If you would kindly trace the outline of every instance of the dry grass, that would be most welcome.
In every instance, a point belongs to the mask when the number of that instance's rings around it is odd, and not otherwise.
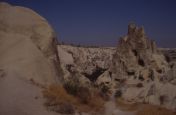
[[[88,104],[91,108],[92,110],[92,107],[94,111],[100,111],[104,109],[104,104],[105,102],[99,94],[97,90],[93,90],[92,92],[92,96],[89,103]]]
[[[61,105],[65,103],[66,103],[70,102],[68,103],[74,107],[74,109],[75,109],[81,112],[89,112],[93,111],[98,112],[99,110],[99,112],[103,110],[104,108],[104,102],[102,98],[94,91],[90,91],[93,92],[87,103],[82,102],[82,98],[81,100],[80,97],[71,95],[67,93],[67,92],[62,86],[56,85],[52,85],[50,86],[43,91],[43,94],[46,99],[47,99],[46,104],[46,106],[54,106]],[[81,95],[80,93],[79,95]],[[85,95],[84,93],[83,95]]]
[[[176,115],[176,113],[175,113],[172,111],[165,108],[160,107],[155,105],[146,104],[138,103],[129,104],[128,102],[123,101],[123,99],[119,99],[121,98],[117,99],[116,104],[117,102],[117,107],[122,110],[127,111],[135,111],[136,114],[134,115]]]
[[[73,97],[74,96],[68,94],[62,86],[58,85],[52,85],[50,86],[46,89],[43,91],[44,98],[45,96],[52,105],[52,103],[55,104],[59,104],[65,102],[69,102],[73,104],[76,104],[77,103],[77,99]]]
[[[140,104],[136,103],[130,103],[126,102],[121,98],[117,98],[116,101],[116,106],[120,109],[126,111],[134,111],[138,109],[136,108],[138,108]]]
[[[147,105],[142,105],[138,111],[137,111],[136,115],[176,115],[176,113],[175,113],[170,110],[156,106],[152,105],[145,104]]]

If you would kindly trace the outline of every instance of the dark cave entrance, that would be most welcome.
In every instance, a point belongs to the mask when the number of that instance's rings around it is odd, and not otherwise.
[[[104,73],[107,69],[102,68],[98,67],[96,67],[96,70],[91,74],[83,73],[84,76],[88,78],[91,82],[95,82],[100,75]]]
[[[143,67],[145,66],[144,60],[139,58],[138,60],[138,64]]]

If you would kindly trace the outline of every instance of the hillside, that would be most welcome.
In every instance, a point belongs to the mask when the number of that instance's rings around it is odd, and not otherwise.
[[[129,25],[128,30],[128,34],[120,39],[117,48],[105,48],[101,47],[97,48],[91,48],[79,47],[67,45],[58,45],[58,49],[59,57],[61,61],[61,66],[64,72],[64,79],[77,79],[82,84],[92,87],[92,84],[100,86],[104,85],[108,87],[114,92],[121,92],[121,95],[124,100],[125,101],[133,103],[135,102],[139,102],[151,104],[158,105],[172,109],[176,108],[176,104],[174,101],[176,93],[172,91],[176,89],[176,80],[175,71],[176,73],[175,64],[175,49],[169,49],[157,48],[154,41],[151,40],[146,36],[143,28],[139,28],[134,25]],[[169,58],[170,62],[166,59]]]
[[[139,27],[132,23],[128,25],[127,34],[119,38],[118,45],[115,47],[90,47],[67,45],[59,45],[55,31],[45,19],[31,9],[19,6],[14,6],[7,3],[0,2],[0,94],[0,115],[83,115],[157,115],[175,115],[174,111],[176,110],[176,49],[164,48],[158,48],[155,42],[147,36],[143,27]]]

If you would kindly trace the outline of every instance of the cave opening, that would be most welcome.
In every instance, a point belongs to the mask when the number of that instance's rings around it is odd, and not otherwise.
[[[139,58],[138,60],[138,64],[143,67],[145,66],[144,60]]]
[[[134,48],[132,51],[135,56],[139,55],[138,54],[136,50]]]
[[[94,72],[92,72],[92,74],[83,73],[84,76],[88,78],[91,82],[95,82],[100,75],[104,73],[107,69],[101,68],[99,67],[98,66]]]

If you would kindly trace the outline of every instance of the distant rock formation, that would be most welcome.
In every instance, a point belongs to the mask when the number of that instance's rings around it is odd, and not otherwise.
[[[64,76],[64,80],[77,78],[80,82],[80,83],[84,84],[84,85],[92,83],[90,82],[96,83],[97,81],[99,85],[101,83],[104,81],[101,81],[99,77],[105,73],[107,73],[106,70],[108,70],[111,64],[111,62],[113,55],[115,52],[115,48],[108,47],[106,48],[100,47],[99,49],[98,47],[96,48],[88,47],[90,48],[79,47],[68,45],[58,45],[58,52],[61,64],[62,69],[63,69]]]
[[[176,92],[172,92],[176,89],[176,71],[175,60],[170,63],[168,62],[167,58],[160,49],[158,49],[154,41],[150,40],[146,35],[143,27],[138,27],[134,24],[130,24],[128,27],[128,31],[126,36],[122,37],[119,41],[117,48],[90,48],[78,47],[66,45],[58,45],[58,50],[64,75],[64,80],[77,78],[83,85],[92,84],[100,86],[105,85],[111,89],[112,91],[116,91],[121,94],[122,98],[126,101],[131,102],[140,102],[147,103],[164,106],[170,109],[176,109]]]
[[[57,43],[55,34],[53,30],[46,20],[33,11],[27,8],[16,6],[12,6],[6,3],[0,3],[0,59],[0,69],[2,69],[5,71],[11,71],[15,72],[25,79],[34,81],[41,84],[48,84],[56,82],[56,81],[59,82],[59,75],[58,71],[60,71],[59,62],[56,45]]]
[[[146,36],[143,28],[139,28],[134,25],[135,24],[130,24],[128,27],[128,34],[120,39],[117,48],[116,54],[114,55],[112,67],[112,72],[114,73],[118,73],[118,76],[123,78],[127,77],[130,73],[134,75],[131,76],[139,76],[140,73],[144,70],[148,69],[148,71],[152,71],[161,74],[168,70],[168,64],[165,60],[164,56],[159,52],[156,46],[155,42],[147,38],[147,36]]]
[[[167,62],[170,63],[175,62],[176,60],[176,49],[174,48],[160,48],[159,50],[165,55],[166,59]]]
[[[117,50],[113,58],[111,68],[110,66],[110,70],[112,73],[112,77],[116,90],[120,90],[122,92],[122,96],[126,101],[135,102],[141,102],[148,103],[165,106],[166,107],[171,109],[175,109],[176,107],[176,92],[172,91],[176,90],[176,86],[171,83],[175,78],[171,77],[170,75],[170,71],[171,69],[163,54],[160,52],[156,46],[155,42],[149,39],[148,38],[145,34],[143,27],[138,27],[134,24],[130,24],[128,27],[128,31],[127,35],[121,38],[117,47]],[[169,80],[170,76],[172,79]]]

